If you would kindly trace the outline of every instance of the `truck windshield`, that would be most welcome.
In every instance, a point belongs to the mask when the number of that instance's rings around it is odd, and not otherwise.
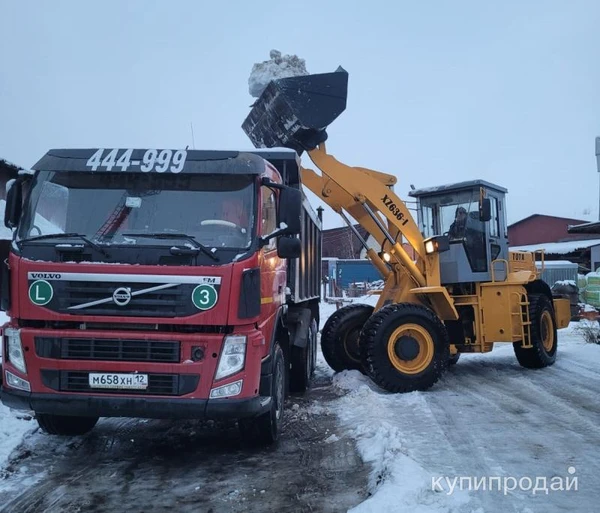
[[[161,234],[185,234],[206,247],[243,249],[250,246],[254,222],[254,181],[251,175],[188,175],[184,174],[49,172],[41,171],[34,179],[24,210],[18,233],[18,241],[51,234],[76,233],[98,244],[128,245],[186,245],[185,239],[159,236]],[[40,237],[40,243],[46,241],[55,244],[57,239],[47,239]]]

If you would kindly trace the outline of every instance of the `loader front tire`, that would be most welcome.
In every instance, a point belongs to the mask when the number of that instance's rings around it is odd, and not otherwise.
[[[321,347],[324,358],[330,367],[337,372],[345,370],[363,370],[359,345],[360,333],[363,327],[374,311],[372,306],[363,304],[353,304],[341,308],[329,317],[323,328],[321,336]]]
[[[445,327],[433,311],[421,305],[405,303],[387,305],[371,316],[365,325],[361,334],[361,344],[363,364],[368,374],[377,385],[390,392],[401,393],[426,390],[435,384],[447,368],[449,359],[449,340]]]
[[[531,324],[531,348],[524,348],[521,341],[513,343],[514,352],[520,365],[526,368],[542,368],[555,364],[558,340],[555,316],[552,302],[545,294],[529,294],[529,316]]]

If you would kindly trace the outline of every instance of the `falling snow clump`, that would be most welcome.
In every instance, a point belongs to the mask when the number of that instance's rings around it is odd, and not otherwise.
[[[249,85],[249,92],[251,96],[258,98],[271,80],[295,76],[308,75],[304,59],[299,58],[297,55],[283,55],[279,50],[271,50],[270,55],[270,60],[254,64],[248,81]]]

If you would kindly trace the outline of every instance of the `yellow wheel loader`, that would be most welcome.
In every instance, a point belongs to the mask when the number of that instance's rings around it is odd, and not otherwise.
[[[353,304],[337,310],[324,325],[321,336],[322,351],[327,362],[336,371],[359,368],[381,387],[391,392],[408,392],[428,389],[439,379],[449,364],[456,363],[460,353],[482,353],[491,351],[496,343],[512,343],[518,362],[525,368],[542,368],[555,363],[557,347],[557,329],[567,327],[570,318],[569,299],[553,297],[550,287],[540,279],[535,253],[508,251],[505,189],[481,179],[412,191],[408,194],[416,199],[418,215],[416,221],[404,202],[393,192],[396,176],[342,163],[326,151],[327,126],[346,109],[348,74],[340,67],[336,72],[279,79],[271,82],[253,106],[242,127],[256,148],[292,148],[301,156],[305,152],[318,170],[301,167],[302,183],[342,217],[366,249],[367,256],[381,274],[385,282],[376,306]],[[370,248],[357,230],[352,218],[378,242],[381,252]]]

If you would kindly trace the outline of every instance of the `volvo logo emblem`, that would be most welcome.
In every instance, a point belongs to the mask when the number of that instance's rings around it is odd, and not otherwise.
[[[116,289],[113,293],[112,297],[115,304],[119,306],[126,306],[131,301],[132,297],[130,288],[121,287]]]

